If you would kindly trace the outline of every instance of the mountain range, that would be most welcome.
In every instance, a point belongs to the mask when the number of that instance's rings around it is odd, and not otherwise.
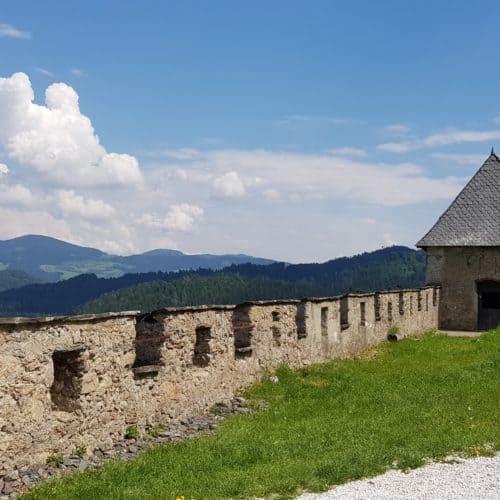
[[[55,282],[71,278],[83,274],[93,274],[101,278],[116,278],[128,273],[170,272],[189,269],[221,269],[230,265],[243,263],[266,264],[274,262],[273,260],[243,255],[213,255],[209,254],[189,255],[176,250],[158,249],[135,255],[123,256],[108,254],[97,249],[80,246],[46,236],[36,235],[27,235],[8,240],[0,240],[0,290],[41,282]]]
[[[417,287],[424,283],[425,257],[423,252],[400,246],[394,246],[350,257],[345,257],[318,264],[289,264],[285,263],[257,264],[253,263],[233,264],[222,269],[196,269],[171,272],[128,273],[116,278],[101,278],[93,274],[82,274],[69,279],[51,283],[31,284],[0,292],[0,316],[69,314],[77,312],[98,312],[128,310],[141,310],[145,312],[159,307],[191,305],[211,303],[236,303],[241,301],[286,298],[300,298],[306,296],[329,296],[348,292],[368,292],[378,290]]]

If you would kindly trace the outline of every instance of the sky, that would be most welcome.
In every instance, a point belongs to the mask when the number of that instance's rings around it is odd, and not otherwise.
[[[157,248],[173,248],[189,253],[243,253],[293,262],[316,262],[397,244],[414,246],[497,145],[500,151],[500,67],[498,63],[500,3],[493,1],[292,1],[190,1],[0,0],[0,240],[27,234],[43,234],[118,254],[129,254]]]

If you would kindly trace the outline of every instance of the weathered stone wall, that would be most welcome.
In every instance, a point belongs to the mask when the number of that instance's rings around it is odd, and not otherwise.
[[[205,411],[216,402],[229,400],[236,391],[259,379],[264,371],[271,371],[284,364],[294,367],[357,355],[367,347],[387,339],[388,328],[398,326],[402,335],[414,335],[437,326],[439,288],[421,289],[298,301],[253,302],[242,305],[165,309],[146,315],[128,313],[60,318],[0,319],[0,476],[13,467],[45,461],[48,455],[56,453],[69,454],[80,446],[89,449],[110,446],[113,441],[122,438],[128,425],[137,425],[141,430],[150,425],[164,424]]]
[[[500,248],[496,247],[428,247],[427,252],[427,276],[426,280],[429,285],[441,285],[441,300],[439,318],[439,326],[446,329],[465,330],[476,330],[478,326],[478,299],[476,286],[477,282],[485,280],[500,281]]]

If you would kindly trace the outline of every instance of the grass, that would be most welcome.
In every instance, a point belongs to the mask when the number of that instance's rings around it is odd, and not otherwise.
[[[150,449],[132,462],[112,462],[97,472],[72,475],[46,483],[25,496],[31,499],[174,499],[178,496],[198,499],[246,498],[257,497],[289,498],[301,490],[319,491],[340,483],[382,473],[390,467],[411,468],[422,465],[426,457],[443,458],[452,451],[470,455],[487,453],[499,448],[500,430],[498,423],[500,404],[500,329],[476,338],[453,338],[430,334],[378,347],[376,357],[318,365],[294,371],[284,368],[276,372],[280,383],[265,381],[250,388],[245,395],[256,401],[267,400],[270,406],[251,415],[238,416],[224,421],[216,434]]]

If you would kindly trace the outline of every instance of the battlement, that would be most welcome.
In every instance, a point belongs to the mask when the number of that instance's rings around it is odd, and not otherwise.
[[[389,291],[367,294],[349,294],[337,297],[249,302],[237,305],[166,308],[147,314],[130,312],[75,316],[34,318],[0,318],[0,476],[14,467],[45,461],[49,454],[70,452],[79,447],[91,449],[108,446],[122,438],[128,425],[137,425],[140,430],[150,425],[164,424],[206,411],[214,403],[228,400],[240,389],[258,380],[264,372],[274,370],[284,364],[294,367],[356,356],[368,347],[384,341],[390,329],[400,336],[416,335],[438,326],[440,287],[429,287],[421,289]]]

